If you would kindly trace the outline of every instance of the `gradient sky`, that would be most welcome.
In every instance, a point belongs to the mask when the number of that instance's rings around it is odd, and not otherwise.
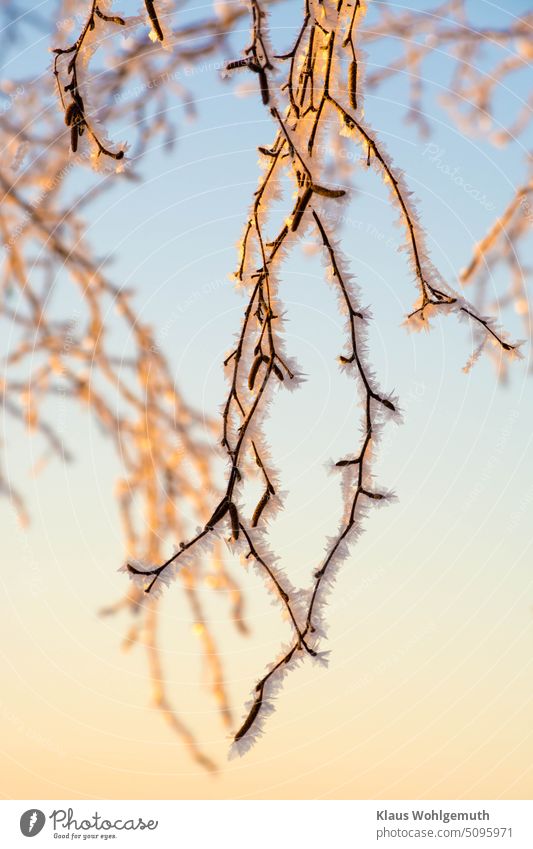
[[[165,664],[176,704],[225,767],[215,780],[198,772],[160,718],[149,707],[143,652],[120,653],[125,619],[100,620],[95,612],[123,591],[122,538],[111,487],[120,469],[112,450],[87,415],[50,406],[77,458],[73,466],[50,465],[36,481],[28,476],[38,450],[24,434],[8,429],[9,473],[27,493],[33,521],[28,531],[18,530],[7,502],[1,504],[3,616],[0,623],[2,749],[6,759],[1,794],[13,798],[529,798],[533,790],[532,741],[533,582],[531,572],[532,449],[532,388],[527,359],[514,365],[509,386],[497,385],[492,364],[484,359],[467,376],[460,371],[472,349],[471,330],[451,317],[438,320],[431,335],[409,335],[400,324],[416,295],[386,188],[375,175],[354,170],[355,194],[344,211],[343,246],[374,315],[370,336],[372,358],[382,388],[399,393],[404,425],[388,424],[376,468],[379,484],[396,492],[400,501],[369,516],[364,534],[343,567],[328,609],[330,671],[306,664],[288,678],[264,738],[245,759],[225,764],[226,738],[205,689],[188,612],[175,591],[164,605]],[[101,255],[114,255],[113,278],[137,289],[136,306],[144,319],[165,330],[159,338],[178,382],[194,405],[214,415],[225,395],[220,363],[238,326],[243,302],[229,281],[248,203],[257,181],[257,146],[273,137],[271,122],[253,98],[237,98],[209,67],[191,77],[200,116],[196,123],[181,122],[178,144],[170,154],[154,146],[142,164],[143,185],[119,185],[93,206],[87,236]],[[281,289],[288,316],[289,349],[309,378],[298,394],[278,392],[267,429],[287,496],[287,509],[272,526],[272,537],[294,584],[305,586],[340,513],[338,482],[323,466],[350,451],[359,416],[352,385],[336,369],[340,323],[318,259],[299,250],[286,262]],[[408,88],[401,77],[366,98],[366,113],[417,196],[434,262],[451,285],[495,215],[439,169],[413,127],[403,121]],[[492,147],[488,136],[463,138],[437,103],[449,80],[448,58],[440,54],[428,61],[425,103],[436,127],[431,142],[442,148],[441,162],[458,169],[500,211],[523,174],[531,133],[504,150]],[[222,645],[237,717],[255,679],[288,633],[275,608],[264,603],[261,583],[250,572],[242,575],[254,637],[241,641],[229,631],[224,602],[208,603]],[[496,4],[473,0],[472,14],[485,25],[502,25],[508,15],[531,7],[529,3]],[[273,40],[282,50],[288,44],[301,4],[290,1],[274,15]],[[529,89],[519,76],[515,88],[498,91],[498,119],[503,124]],[[36,74],[47,66],[46,44],[27,33]],[[368,67],[380,66],[384,50],[369,52]],[[62,309],[72,313],[77,305],[66,289]],[[519,334],[519,320],[510,313],[506,325]],[[496,291],[505,280],[500,272],[489,283]],[[128,339],[117,339],[118,351],[127,349]]]

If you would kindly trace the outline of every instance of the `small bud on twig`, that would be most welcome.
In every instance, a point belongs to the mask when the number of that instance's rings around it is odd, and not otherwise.
[[[229,508],[229,503],[226,497],[218,506],[213,513],[211,517],[206,524],[206,528],[211,529],[224,517]]]
[[[257,527],[260,517],[270,498],[270,490],[267,488],[264,493],[257,505],[254,511],[251,524],[253,528]]]
[[[357,61],[354,59],[350,64],[349,68],[348,85],[349,98],[351,107],[355,110],[357,110]]]
[[[258,371],[260,367],[263,362],[268,362],[268,357],[260,352],[255,357],[251,367],[248,379],[248,387],[250,391],[253,391],[254,386]]]
[[[298,199],[293,214],[290,228],[292,232],[296,231],[312,196],[313,188],[309,185]]]
[[[154,3],[150,0],[145,0],[145,6],[151,22],[154,31],[159,41],[163,42],[164,38],[162,29],[159,22]]]
[[[232,528],[232,536],[234,541],[237,541],[239,537],[239,520],[237,508],[233,502],[229,502],[228,506]]]

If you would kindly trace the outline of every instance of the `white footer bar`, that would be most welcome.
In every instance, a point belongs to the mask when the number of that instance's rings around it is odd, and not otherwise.
[[[4,847],[82,845],[128,847],[179,847],[185,849],[209,849],[217,847],[235,849],[356,849],[402,847],[406,849],[437,849],[442,846],[457,849],[506,849],[533,849],[533,801],[204,801],[116,800],[76,801],[0,801],[0,843]]]

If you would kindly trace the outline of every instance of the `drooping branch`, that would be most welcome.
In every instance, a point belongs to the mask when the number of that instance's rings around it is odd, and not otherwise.
[[[318,623],[324,590],[331,582],[337,565],[348,553],[348,543],[353,541],[369,504],[386,501],[389,494],[373,491],[369,466],[380,418],[396,412],[396,404],[376,388],[362,353],[365,318],[350,290],[338,249],[327,232],[321,218],[320,204],[343,198],[346,190],[326,187],[317,155],[317,138],[336,126],[352,135],[366,146],[367,161],[373,161],[391,187],[393,206],[398,209],[405,225],[421,301],[408,318],[424,322],[431,308],[465,313],[505,351],[515,350],[475,309],[442,283],[424,250],[421,230],[401,178],[394,170],[372,132],[341,102],[347,91],[352,109],[357,109],[357,64],[356,41],[363,5],[357,0],[354,5],[307,2],[303,22],[292,51],[281,58],[290,62],[288,77],[282,87],[288,97],[285,111],[269,106],[278,129],[272,146],[259,147],[266,163],[243,234],[239,266],[235,278],[250,291],[236,348],[226,358],[225,365],[230,367],[229,390],[223,412],[222,445],[226,451],[229,467],[226,492],[203,529],[159,566],[143,571],[129,565],[129,569],[151,593],[163,576],[168,581],[188,559],[192,552],[222,525],[229,524],[233,544],[248,543],[248,553],[266,573],[293,626],[295,640],[257,683],[247,716],[235,737],[239,749],[246,748],[257,730],[274,686],[283,673],[305,654],[323,660],[317,647],[321,634]],[[342,306],[349,318],[350,352],[339,359],[344,367],[353,367],[364,400],[364,440],[353,458],[338,461],[345,479],[345,513],[337,534],[331,539],[325,559],[317,571],[304,608],[262,555],[257,556],[251,528],[259,524],[275,492],[272,469],[265,462],[255,429],[266,408],[273,377],[294,380],[294,368],[287,366],[280,331],[276,272],[283,255],[312,221],[320,241],[329,258],[332,278],[338,287]],[[248,524],[239,506],[239,493],[243,485],[242,460],[249,451],[265,477],[265,491]],[[273,239],[264,235],[269,203],[288,177],[297,187],[296,199]],[[349,51],[348,87],[340,81]]]
[[[392,58],[366,76],[366,89],[374,90],[393,78],[408,85],[409,97],[405,120],[416,125],[423,138],[429,136],[434,129],[429,107],[435,100],[426,71],[430,57],[438,53],[448,70],[448,83],[444,89],[440,77],[437,103],[446,110],[460,132],[467,137],[481,136],[498,148],[514,148],[514,154],[524,159],[525,167],[530,173],[531,151],[524,147],[524,135],[531,125],[533,94],[527,92],[521,96],[520,84],[533,56],[532,44],[533,16],[530,11],[502,15],[502,24],[496,27],[484,26],[475,20],[474,8],[463,0],[445,0],[432,8],[397,11],[384,4],[377,19],[365,25],[362,40],[372,51],[375,44],[386,43]],[[503,315],[509,306],[520,315],[525,335],[530,345],[533,341],[533,322],[528,289],[531,273],[528,263],[521,261],[521,250],[531,230],[530,175],[516,186],[514,196],[505,211],[495,219],[483,238],[473,247],[471,262],[460,275],[461,282],[471,285],[471,297],[480,313]],[[487,208],[495,209],[481,188],[471,190],[467,176],[447,165],[445,149],[438,144],[427,143],[423,154],[465,188]],[[501,378],[507,378],[507,361],[499,356],[497,348],[488,348]],[[470,368],[486,345],[487,335],[480,331],[478,348],[465,368]],[[497,93],[510,89],[517,93],[512,103],[505,97],[505,112]],[[499,265],[504,265],[503,290],[496,294],[501,282],[493,273]]]
[[[135,560],[160,560],[160,547],[184,534],[186,511],[200,523],[208,520],[207,506],[197,491],[216,492],[211,437],[214,433],[211,419],[185,402],[156,336],[136,312],[132,291],[112,281],[84,234],[88,228],[80,211],[112,185],[103,181],[74,201],[66,181],[73,167],[61,136],[55,110],[48,110],[38,124],[27,119],[49,92],[38,80],[8,113],[0,112],[0,136],[5,153],[0,168],[0,233],[2,238],[0,319],[10,328],[3,335],[8,345],[0,376],[1,404],[18,429],[28,428],[42,452],[31,472],[36,475],[54,454],[66,463],[75,456],[55,420],[47,418],[45,407],[49,399],[90,411],[100,431],[113,443],[121,470],[115,493],[124,532],[124,555]],[[227,598],[230,616],[238,632],[247,634],[243,594],[217,546],[207,558],[197,558],[193,567],[180,573],[180,588],[189,606],[192,627],[209,674],[209,688],[225,729],[231,727],[232,717],[224,665],[215,633],[202,604],[204,594],[211,591]],[[196,739],[174,710],[162,670],[163,650],[155,636],[160,602],[134,587],[104,613],[126,612],[131,623],[124,647],[139,643],[146,652],[156,705],[201,767],[212,770],[213,761],[204,753],[202,739]],[[13,479],[14,471],[7,462],[0,467],[0,493],[9,497],[22,523],[29,521],[29,510]],[[128,355],[113,349],[113,311],[122,336],[131,344]],[[64,303],[78,303],[78,307],[64,318]],[[13,151],[12,138],[21,142]]]
[[[84,96],[80,90],[80,64],[87,60],[83,55],[83,51],[89,51],[93,33],[96,29],[99,20],[107,23],[111,23],[125,28],[126,22],[122,17],[109,15],[102,11],[103,1],[92,0],[89,15],[76,41],[68,48],[54,48],[53,72],[56,80],[58,94],[63,108],[65,123],[70,129],[72,152],[77,153],[79,139],[87,132],[96,146],[97,156],[103,155],[118,161],[124,158],[124,148],[114,152],[101,140],[86,109]],[[63,80],[60,65],[64,60],[68,58],[66,69],[67,83]]]
[[[524,213],[524,225],[533,222],[533,205],[530,199],[533,195],[533,179],[526,184],[518,188],[510,202],[501,215],[493,223],[486,234],[474,248],[473,255],[469,264],[461,273],[461,281],[465,284],[471,283],[474,276],[483,264],[489,261],[489,252],[498,246],[498,241],[507,239],[511,230],[511,226],[518,212]]]

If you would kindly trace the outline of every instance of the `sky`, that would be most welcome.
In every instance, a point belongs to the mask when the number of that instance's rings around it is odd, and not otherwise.
[[[112,488],[120,466],[88,414],[69,412],[65,430],[77,462],[71,465],[51,464],[37,480],[29,476],[35,449],[24,433],[9,430],[8,469],[27,495],[33,522],[20,531],[6,501],[0,507],[4,545],[0,639],[4,686],[0,701],[5,769],[2,796],[16,798],[529,798],[533,789],[531,722],[533,637],[531,558],[532,385],[527,357],[514,365],[508,385],[497,384],[493,364],[482,359],[467,376],[461,370],[473,347],[471,329],[448,316],[437,320],[432,335],[409,335],[401,324],[416,295],[388,192],[374,172],[366,173],[353,161],[354,192],[336,232],[374,316],[369,335],[372,361],[382,387],[399,395],[404,424],[387,426],[375,468],[379,484],[396,492],[399,501],[368,516],[365,532],[344,565],[328,607],[330,670],[305,664],[288,678],[264,737],[244,759],[226,763],[227,740],[206,692],[188,612],[177,592],[169,593],[163,608],[164,661],[178,711],[189,718],[224,768],[216,779],[199,772],[149,703],[142,651],[120,652],[126,619],[99,619],[96,612],[124,589],[122,538]],[[181,125],[173,152],[154,144],[141,164],[142,184],[120,183],[91,206],[86,235],[102,256],[113,256],[113,277],[136,289],[136,307],[156,329],[178,384],[194,406],[216,416],[226,390],[220,364],[238,327],[243,301],[229,279],[250,198],[258,180],[257,147],[273,137],[272,122],[253,97],[240,97],[208,66],[192,76],[199,118]],[[340,322],[319,259],[299,247],[284,265],[280,292],[287,309],[288,348],[308,378],[298,393],[277,392],[267,430],[287,497],[286,509],[272,525],[272,540],[294,585],[307,586],[327,538],[337,526],[340,508],[338,481],[325,466],[349,452],[361,416],[353,388],[336,367]],[[491,144],[489,133],[464,138],[438,103],[449,82],[448,58],[438,54],[427,63],[425,103],[435,131],[426,141],[404,119],[407,88],[401,76],[366,97],[365,113],[415,193],[435,264],[452,286],[478,240],[525,174],[530,133],[503,150]],[[276,609],[263,602],[261,582],[244,569],[241,577],[254,634],[249,640],[237,639],[229,630],[224,603],[208,603],[226,656],[226,669],[237,716],[257,676],[289,634]],[[529,7],[528,2],[499,5],[476,0],[470,4],[473,19],[495,27]],[[273,14],[272,38],[281,51],[290,43],[301,5],[290,0]],[[528,93],[527,78],[518,76],[515,86],[498,92],[498,119],[503,124]],[[47,68],[46,44],[27,31],[24,63],[40,74]],[[383,47],[369,49],[368,70],[384,61]],[[449,173],[462,176],[487,199],[483,204]],[[17,49],[1,76],[16,73]],[[64,310],[73,311],[76,302],[65,288]],[[513,313],[505,317],[512,332],[521,331]],[[499,271],[489,283],[496,291],[505,278]],[[73,174],[73,192],[87,178]]]

